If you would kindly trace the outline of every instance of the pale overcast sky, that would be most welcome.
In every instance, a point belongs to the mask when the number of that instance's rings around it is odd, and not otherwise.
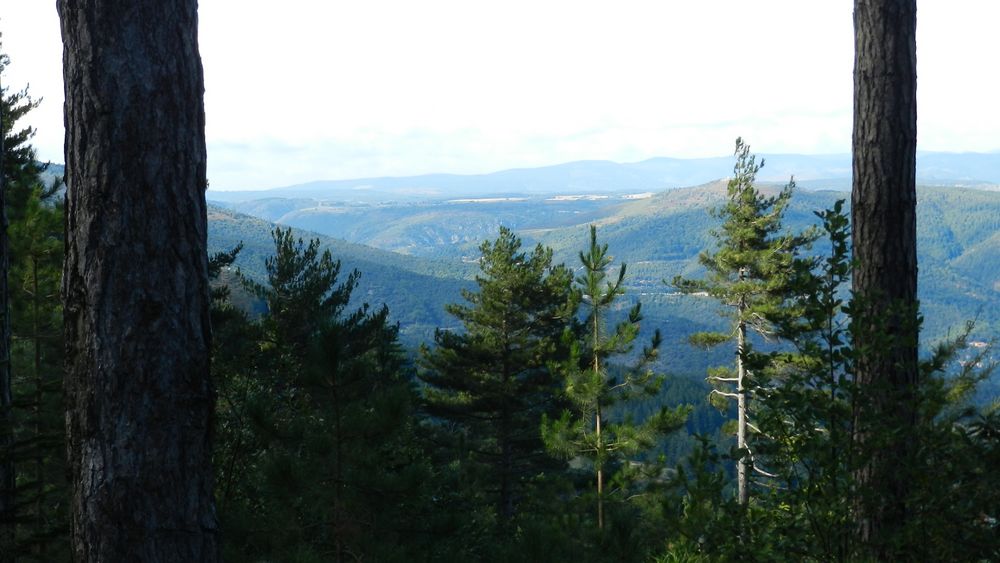
[[[584,159],[635,161],[658,156],[691,157],[727,155],[737,135],[747,138],[755,152],[844,153],[850,150],[853,47],[852,4],[849,0],[658,0],[647,1],[475,0],[201,0],[200,43],[205,70],[209,176],[213,189],[249,189],[282,186],[313,180],[439,172],[476,173]],[[1000,150],[999,0],[921,0],[918,5],[919,149],[986,152]],[[30,93],[44,102],[29,120],[39,130],[35,142],[40,158],[62,163],[61,41],[54,0],[5,0],[0,15],[4,51],[12,58],[3,85],[18,89],[30,83]]]

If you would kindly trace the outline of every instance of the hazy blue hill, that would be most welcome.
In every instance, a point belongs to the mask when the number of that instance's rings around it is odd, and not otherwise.
[[[400,253],[422,256],[455,255],[478,257],[478,242],[495,235],[500,224],[517,224],[516,215],[494,209],[486,210],[476,206],[446,205],[409,206],[357,208],[352,207],[320,206],[296,210],[280,217],[277,222],[349,240],[362,241],[366,244]]]
[[[314,200],[307,198],[296,198],[270,197],[231,204],[222,204],[222,206],[244,214],[274,222],[279,221],[282,216],[300,209],[312,207],[319,204]],[[210,204],[217,203],[210,200]]]
[[[475,259],[479,242],[495,235],[500,225],[518,229],[572,225],[602,217],[611,200],[557,200],[540,196],[497,201],[468,201],[417,202],[402,204],[353,204],[322,203],[309,199],[287,199],[273,198],[226,204],[230,209],[281,224],[397,252],[419,256]]]
[[[426,340],[435,328],[454,326],[454,322],[444,311],[444,304],[459,300],[461,289],[471,286],[473,267],[457,262],[446,262],[408,257],[386,251],[320,236],[309,232],[297,231],[296,235],[306,240],[320,237],[323,247],[329,249],[334,257],[342,261],[343,275],[354,269],[360,270],[362,276],[355,294],[356,306],[365,301],[375,307],[385,303],[390,307],[392,319],[400,322],[403,341],[411,345]],[[262,281],[265,275],[264,260],[273,253],[273,242],[270,235],[273,225],[265,221],[212,206],[209,210],[209,253],[232,249],[242,240],[244,247],[238,258],[236,265],[249,276]]]
[[[438,200],[456,197],[471,197],[606,192],[658,190],[683,185],[681,180],[666,183],[662,174],[651,174],[640,166],[603,161],[579,161],[570,163],[538,168],[513,169],[487,174],[472,175],[436,174],[408,177],[389,177],[334,181],[320,181],[256,192],[210,192],[209,198],[221,202],[231,202],[275,196],[291,198],[311,198],[319,200],[360,203],[373,202]],[[687,178],[682,174],[679,179]]]
[[[798,184],[807,188],[824,187],[839,189],[849,189],[852,172],[852,163],[850,153],[826,155],[772,154],[759,155],[766,163],[759,176],[760,181],[783,182],[794,176]],[[976,186],[1000,184],[1000,153],[957,153],[920,151],[917,155],[916,171],[918,183],[926,185],[953,185]],[[636,168],[648,172],[659,172],[666,183],[684,186],[702,183],[708,180],[727,176],[732,170],[732,157],[704,159],[681,159],[657,158],[623,166]]]
[[[456,327],[455,321],[443,310],[446,303],[461,302],[461,289],[473,286],[471,280],[478,268],[473,264],[456,259],[440,260],[413,257],[346,242],[300,230],[296,234],[306,239],[319,238],[325,247],[330,249],[335,258],[342,260],[345,272],[355,268],[363,273],[356,294],[358,303],[363,300],[373,305],[388,304],[394,320],[399,321],[404,343],[410,346],[429,340],[436,327]],[[664,359],[664,365],[676,373],[697,373],[710,363],[724,362],[727,355],[721,351],[705,352],[685,345],[686,335],[715,325],[718,321],[711,304],[704,300],[693,300],[665,294],[657,287],[654,295],[629,294],[629,300],[640,298],[648,305],[644,330],[651,333],[654,328],[662,328],[671,351]],[[245,247],[236,265],[256,279],[264,279],[264,259],[272,253],[271,222],[211,206],[209,214],[209,251],[213,253],[231,248],[243,240]]]
[[[962,326],[964,321],[979,316],[979,337],[986,338],[1000,334],[1000,193],[957,188],[919,187],[918,192],[918,226],[919,288],[925,316],[925,336],[935,340]],[[678,275],[697,275],[697,254],[714,243],[709,231],[718,223],[707,210],[719,204],[724,196],[724,183],[717,182],[708,185],[665,192],[648,199],[622,204],[598,222],[601,236],[618,258],[632,264],[633,286],[644,291],[669,291],[658,281]],[[814,211],[830,208],[837,199],[850,199],[846,192],[800,190],[794,195],[785,223],[796,231],[816,223]],[[583,225],[567,228],[526,231],[526,237],[553,247],[562,260],[571,261],[585,233]],[[825,252],[821,246],[815,252]],[[674,306],[672,314],[679,314]]]
[[[976,186],[982,184],[1000,185],[1000,152],[988,153],[960,153],[918,152],[917,157],[917,176],[925,184],[962,184],[970,186]]]
[[[960,255],[952,260],[950,264],[956,271],[969,278],[977,281],[984,287],[988,287],[996,292],[1000,292],[1000,232],[995,232],[992,236],[968,248]]]
[[[704,183],[728,176],[732,169],[732,157],[693,159],[655,158],[633,163],[618,163],[610,161],[581,161],[536,168],[524,168],[474,175],[436,174],[406,177],[388,177],[314,182],[261,191],[209,191],[209,200],[230,203],[275,197],[312,199],[325,202],[364,203],[435,201],[457,197],[470,197],[659,191]],[[762,181],[786,182],[793,174],[802,187],[843,189],[850,186],[851,164],[850,154],[821,155],[763,154],[766,165],[758,178]],[[1000,185],[1000,153],[960,153],[920,152],[917,156],[917,179],[922,184],[975,185]]]
[[[319,238],[325,248],[329,248],[335,258],[342,260],[345,273],[356,267],[362,274],[356,296],[356,305],[363,301],[379,307],[383,302],[389,306],[393,320],[400,322],[403,343],[411,347],[429,341],[435,328],[458,326],[444,310],[446,303],[461,302],[461,289],[474,286],[471,280],[478,268],[473,264],[454,260],[437,260],[408,256],[350,243],[301,230],[295,233],[305,239]],[[658,289],[656,295],[629,294],[629,300],[640,298],[647,304],[645,332],[651,333],[654,328],[662,328],[670,353],[663,357],[663,366],[675,373],[698,373],[707,365],[722,362],[729,356],[723,351],[705,351],[692,348],[685,343],[686,335],[716,325],[718,318],[710,302],[665,295]],[[261,281],[264,276],[264,259],[272,254],[273,245],[270,235],[273,225],[266,221],[216,207],[209,207],[209,253],[230,249],[242,240],[245,246],[236,265],[249,275]]]
[[[708,211],[721,204],[726,195],[726,181],[717,181],[705,185],[662,192],[650,198],[622,203],[606,209],[606,214],[595,221],[603,238],[618,257],[634,265],[642,283],[647,284],[679,274],[690,275],[698,270],[697,255],[716,244],[710,232],[718,223]],[[816,222],[813,211],[830,207],[836,199],[846,198],[848,194],[841,192],[799,190],[793,200],[785,221],[794,228],[803,228]],[[531,239],[553,247],[559,255],[568,258],[575,255],[587,225],[581,224],[567,228],[527,230],[524,234]],[[762,189],[777,191],[777,187],[766,185]]]

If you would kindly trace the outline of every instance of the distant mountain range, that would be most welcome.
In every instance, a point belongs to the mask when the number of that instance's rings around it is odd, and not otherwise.
[[[271,197],[316,199],[322,201],[352,203],[372,203],[439,200],[455,197],[492,197],[586,193],[658,192],[663,190],[701,184],[726,177],[732,172],[732,157],[693,159],[656,158],[634,163],[619,163],[608,161],[582,161],[537,168],[515,169],[477,175],[436,174],[407,177],[389,177],[315,182],[259,191],[208,191],[208,198],[214,202],[231,203]],[[1000,185],[1000,153],[964,153],[920,152],[917,157],[917,182],[928,185],[958,185],[970,187],[995,187]],[[759,177],[762,182],[785,182],[793,175],[801,187],[819,189],[846,189],[850,185],[851,159],[849,154],[821,155],[759,154],[766,164]]]

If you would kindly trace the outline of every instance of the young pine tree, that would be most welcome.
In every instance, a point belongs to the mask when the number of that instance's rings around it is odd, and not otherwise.
[[[736,367],[713,369],[708,379],[714,386],[713,395],[737,401],[737,478],[739,503],[746,504],[749,493],[749,473],[752,469],[752,455],[748,447],[748,403],[754,384],[747,361],[750,357],[749,330],[767,339],[776,336],[774,325],[783,317],[796,316],[797,312],[788,306],[787,297],[796,266],[797,254],[816,237],[812,231],[797,236],[783,231],[782,220],[793,192],[795,182],[790,182],[776,196],[764,196],[753,183],[764,161],[758,163],[742,139],[736,139],[734,174],[727,187],[728,201],[712,213],[723,221],[721,228],[713,233],[718,241],[716,252],[703,252],[698,259],[707,271],[704,279],[696,280],[675,277],[672,284],[684,293],[706,293],[722,303],[731,322],[731,329],[724,332],[699,333],[691,337],[692,342],[709,347],[735,340]]]
[[[356,271],[340,282],[340,264],[314,240],[306,244],[289,230],[274,230],[275,255],[266,261],[268,284],[246,283],[269,307],[259,323],[252,323],[218,301],[214,319],[231,339],[256,338],[250,347],[224,342],[217,344],[214,364],[220,379],[218,422],[220,438],[216,454],[219,504],[228,532],[224,551],[232,559],[355,561],[360,559],[386,561],[419,559],[427,504],[422,488],[429,474],[417,443],[412,405],[414,396],[397,342],[397,326],[389,322],[386,307],[371,312],[366,304],[351,312],[349,306],[359,275]],[[216,256],[215,264],[232,263],[233,253]],[[225,298],[225,291],[216,291],[216,298]]]
[[[0,52],[0,563],[13,560],[15,552],[17,522],[15,489],[16,485],[14,442],[12,357],[11,351],[12,343],[10,309],[10,294],[8,283],[11,258],[9,244],[9,206],[12,192],[30,190],[41,170],[35,161],[35,152],[29,141],[35,130],[29,126],[15,131],[14,124],[39,104],[31,99],[25,90],[9,94],[2,84],[2,77],[9,60],[8,56]]]
[[[346,308],[360,275],[357,271],[352,271],[342,283],[337,283],[341,273],[341,262],[333,260],[329,250],[321,253],[318,239],[311,240],[308,244],[294,236],[290,228],[283,230],[279,227],[272,232],[276,253],[265,260],[267,275],[267,285],[246,279],[246,287],[267,305],[267,313],[261,321],[265,330],[266,346],[273,352],[274,358],[293,374],[301,371],[310,344],[328,320],[338,318]]]
[[[56,201],[58,183],[45,190],[39,182],[24,202],[25,208],[16,210],[10,230],[12,291],[11,315],[13,344],[12,355],[15,407],[15,453],[18,460],[19,551],[27,556],[43,560],[67,556],[65,539],[68,523],[63,497],[67,494],[62,393],[63,351],[61,302],[59,298],[63,252],[63,211],[61,203]]]
[[[557,366],[564,383],[563,393],[572,405],[557,418],[546,418],[542,425],[543,438],[550,451],[568,459],[582,457],[592,464],[595,475],[598,529],[604,529],[606,470],[651,447],[660,436],[682,427],[689,409],[682,407],[672,410],[664,408],[639,424],[626,417],[609,418],[609,409],[638,392],[652,396],[657,392],[662,381],[647,366],[656,358],[661,340],[659,330],[655,331],[651,344],[643,349],[636,366],[611,365],[611,359],[632,353],[642,319],[640,302],[634,305],[623,320],[611,326],[610,314],[623,294],[626,265],[621,265],[616,276],[608,277],[608,269],[613,260],[607,253],[607,245],[597,243],[596,227],[591,226],[589,250],[579,253],[584,272],[575,279],[582,293],[584,321],[571,343],[571,356]]]
[[[871,323],[858,323],[856,315],[866,315],[856,295],[846,302],[851,271],[850,226],[841,201],[833,209],[818,213],[830,251],[809,270],[799,270],[792,285],[794,308],[801,313],[774,326],[791,345],[767,354],[755,353],[755,363],[767,367],[758,371],[759,396],[755,413],[756,429],[755,452],[773,474],[756,502],[757,516],[748,520],[746,538],[755,538],[754,552],[798,553],[811,560],[836,561],[865,559],[869,546],[856,541],[856,511],[860,502],[886,496],[886,492],[859,480],[856,472],[900,438],[891,420],[869,426],[868,441],[856,441],[855,408],[872,400],[872,389],[857,380],[858,357],[869,347],[883,347],[896,334],[887,322],[870,331]],[[912,447],[920,453],[915,461],[895,468],[909,480],[909,494],[900,500],[911,508],[911,521],[886,538],[882,547],[892,560],[972,561],[993,560],[1000,554],[1000,545],[996,541],[995,516],[1000,505],[1000,479],[992,469],[1000,459],[1000,408],[975,404],[971,399],[977,384],[990,376],[996,365],[989,347],[976,350],[967,346],[971,324],[957,338],[943,342],[920,365],[920,385],[910,407],[918,414]]]
[[[768,510],[764,524],[781,530],[783,548],[796,553],[807,553],[819,560],[840,561],[852,559],[855,555],[850,548],[853,531],[851,512],[853,494],[852,471],[856,457],[852,442],[852,405],[857,389],[850,374],[852,351],[847,325],[845,291],[850,278],[850,222],[843,210],[843,201],[838,201],[832,209],[815,213],[821,221],[824,244],[829,243],[829,252],[812,264],[802,260],[790,286],[792,307],[800,314],[779,319],[774,328],[791,346],[758,357],[757,364],[767,366],[759,371],[759,396],[754,418],[758,430],[755,453],[769,469],[771,486],[762,494],[758,505]]]
[[[571,287],[572,274],[565,266],[552,264],[552,251],[539,245],[530,252],[522,251],[520,239],[503,226],[497,239],[481,244],[480,274],[476,279],[478,291],[462,291],[466,303],[448,305],[448,312],[462,322],[462,331],[436,331],[434,348],[422,349],[419,376],[426,386],[423,392],[428,413],[453,431],[450,435],[459,463],[465,465],[495,509],[499,531],[507,528],[533,494],[532,482],[558,466],[555,460],[546,454],[539,431],[540,418],[557,410],[558,381],[550,366],[566,355],[561,336],[573,322],[576,295]]]

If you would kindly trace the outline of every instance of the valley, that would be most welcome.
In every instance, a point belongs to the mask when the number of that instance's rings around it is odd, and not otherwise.
[[[725,197],[725,181],[719,180],[697,186],[654,191],[571,191],[572,184],[540,193],[457,191],[411,201],[349,201],[317,197],[277,197],[273,191],[260,198],[235,201],[215,201],[210,217],[210,248],[213,253],[243,241],[246,247],[237,264],[251,276],[260,276],[270,248],[271,223],[293,227],[305,238],[318,236],[348,270],[357,268],[362,273],[357,298],[373,305],[387,303],[394,320],[400,322],[403,341],[410,347],[429,341],[435,328],[454,328],[455,322],[444,312],[444,304],[461,301],[461,289],[473,287],[480,242],[495,237],[501,224],[514,230],[527,245],[543,244],[554,249],[557,261],[575,266],[590,224],[598,225],[599,239],[608,244],[617,263],[628,263],[628,298],[642,300],[648,328],[662,329],[672,371],[699,372],[707,365],[725,360],[725,354],[695,349],[686,344],[686,334],[720,326],[717,304],[704,297],[680,295],[662,281],[678,275],[699,276],[698,254],[715,243],[710,233],[717,223],[709,212]],[[925,346],[958,332],[969,319],[976,319],[975,341],[986,342],[1000,335],[1000,192],[949,185],[918,187],[918,246]],[[786,227],[799,231],[817,223],[814,212],[832,207],[837,199],[849,199],[849,193],[839,189],[797,189],[786,217]],[[762,183],[764,190],[777,190],[779,183]],[[812,251],[822,254],[825,250],[820,240]]]

